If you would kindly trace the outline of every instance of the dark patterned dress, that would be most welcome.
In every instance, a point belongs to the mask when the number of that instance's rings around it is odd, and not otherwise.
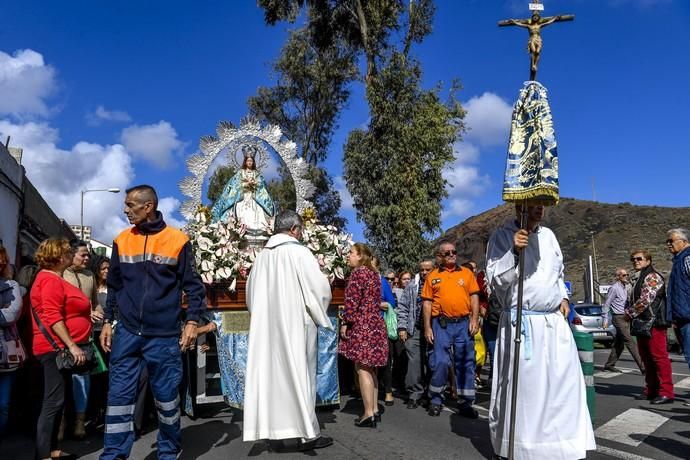
[[[386,365],[388,357],[388,344],[386,328],[384,320],[380,314],[381,292],[381,278],[378,274],[366,267],[358,267],[351,273],[345,292],[345,302],[343,316],[343,321],[348,327],[346,340],[341,339],[339,345],[339,353],[359,365],[369,367],[381,367]]]

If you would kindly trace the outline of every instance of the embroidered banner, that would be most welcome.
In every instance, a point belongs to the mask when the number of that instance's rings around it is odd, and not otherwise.
[[[535,201],[545,205],[552,205],[558,202],[559,192],[557,146],[550,107],[548,101],[546,87],[535,81],[527,81],[521,90],[513,110],[503,191],[503,200],[509,202]]]

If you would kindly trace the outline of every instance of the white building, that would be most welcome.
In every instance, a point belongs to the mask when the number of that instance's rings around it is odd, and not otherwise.
[[[22,213],[22,206],[23,196],[22,185],[24,177],[23,167],[19,164],[21,156],[21,150],[15,149],[11,152],[4,145],[0,144],[0,209],[2,218],[0,218],[0,239],[8,254],[10,263],[16,264],[17,248],[19,240],[19,229]],[[19,159],[14,156],[19,155]]]
[[[112,253],[112,246],[99,241],[92,238],[88,241],[93,251],[98,254],[110,258]]]

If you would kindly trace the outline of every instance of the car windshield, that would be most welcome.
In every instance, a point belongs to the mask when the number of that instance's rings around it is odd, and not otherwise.
[[[586,316],[600,316],[602,313],[602,307],[598,305],[586,305],[584,306],[575,306],[575,310],[579,315]]]

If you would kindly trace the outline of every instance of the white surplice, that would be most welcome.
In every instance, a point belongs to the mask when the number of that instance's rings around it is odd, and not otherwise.
[[[246,285],[247,305],[251,317],[245,385],[243,441],[296,438],[310,439],[318,437],[320,432],[315,412],[316,393],[317,325],[333,329],[326,312],[331,299],[330,285],[310,250],[289,235],[278,234],[271,237],[254,262]]]
[[[526,460],[568,460],[586,458],[586,450],[594,450],[596,446],[586,400],[586,389],[576,346],[568,322],[558,310],[561,300],[568,297],[563,278],[563,257],[556,237],[548,228],[540,226],[535,233],[530,233],[528,247],[523,250],[525,259],[525,273],[523,306],[526,311],[522,319],[525,327],[520,352],[516,418],[515,459]],[[495,454],[508,457],[510,413],[512,390],[514,340],[515,328],[510,313],[504,311],[500,319],[493,370],[493,383],[489,419],[490,434]],[[514,221],[508,221],[490,237],[487,253],[487,278],[503,307],[515,309],[517,302],[518,271],[517,260],[512,251],[514,233],[519,229]]]

